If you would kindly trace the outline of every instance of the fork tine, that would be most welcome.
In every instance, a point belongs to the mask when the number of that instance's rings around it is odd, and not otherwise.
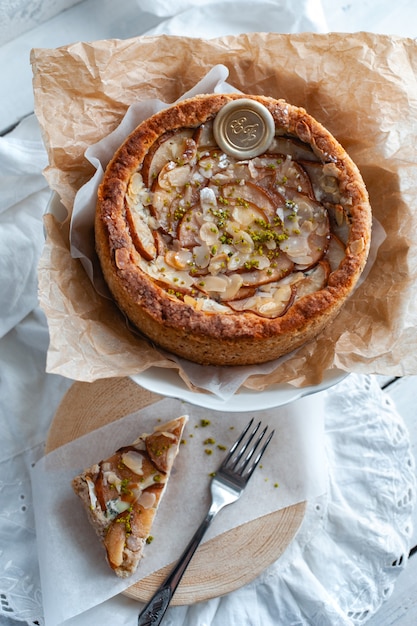
[[[247,450],[249,445],[252,441],[256,434],[259,429],[261,422],[259,422],[250,434],[246,441],[243,444],[243,440],[241,438],[241,448],[236,451],[236,455],[234,459],[232,459],[230,464],[228,464],[228,468],[235,471],[239,464],[244,454]],[[253,422],[253,418],[250,423],[251,425]]]
[[[238,471],[242,474],[256,451],[266,432],[268,428],[267,425],[260,434],[256,442],[249,451],[245,458],[242,462]],[[247,443],[249,444],[253,437],[255,435],[261,424],[260,421],[252,436]],[[247,449],[247,444],[246,447]]]
[[[262,457],[275,431],[271,432],[267,440],[249,467],[249,464],[267,432],[268,426],[266,426],[260,434],[252,447],[248,450],[249,445],[251,444],[261,425],[261,422],[258,423],[244,442],[244,440],[255,419],[252,418],[232,447],[221,465],[221,469],[231,471],[243,477],[246,473],[248,480]],[[247,452],[246,456],[243,455]]]
[[[247,471],[247,478],[249,479],[253,473],[260,461],[273,436],[275,432],[275,430],[273,430],[269,435],[263,446],[254,460],[252,464]],[[265,428],[262,435],[266,432],[267,428]],[[258,446],[259,442],[259,440],[257,444]]]
[[[234,443],[229,450],[229,451],[222,463],[221,467],[225,467],[227,465],[237,448],[241,443],[252,424],[253,424],[254,418],[252,418],[239,437]]]

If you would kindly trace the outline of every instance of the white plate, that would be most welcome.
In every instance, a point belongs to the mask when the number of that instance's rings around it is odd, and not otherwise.
[[[132,376],[132,380],[147,390],[161,395],[180,399],[204,408],[226,412],[244,412],[261,410],[283,406],[298,399],[324,390],[338,383],[346,377],[348,373],[337,370],[333,370],[325,373],[322,384],[301,388],[297,388],[287,384],[275,385],[263,391],[253,391],[243,387],[229,399],[225,400],[211,393],[197,392],[191,391],[180,377],[176,369],[152,367],[142,373]]]

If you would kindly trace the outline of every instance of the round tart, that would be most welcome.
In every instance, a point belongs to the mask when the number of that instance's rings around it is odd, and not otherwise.
[[[152,342],[175,354],[201,364],[242,365],[262,363],[280,357],[313,339],[333,320],[353,290],[364,267],[369,250],[371,231],[371,210],[365,185],[355,164],[331,134],[303,109],[269,97],[229,94],[197,96],[166,108],[140,124],[120,147],[107,167],[98,195],[95,226],[96,247],[106,282],[117,304],[135,326]],[[256,142],[255,150],[251,149],[251,137]]]

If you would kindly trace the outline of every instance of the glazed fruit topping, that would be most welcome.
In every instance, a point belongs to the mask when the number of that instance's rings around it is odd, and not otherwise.
[[[173,297],[204,311],[231,313],[246,311],[270,318],[282,315],[293,302],[303,296],[325,287],[330,272],[336,270],[345,254],[348,222],[341,202],[336,165],[332,163],[323,164],[309,147],[288,137],[276,137],[267,154],[247,160],[239,160],[223,153],[214,143],[209,123],[195,131],[188,129],[164,135],[145,159],[142,169],[131,177],[126,198],[126,214],[135,247],[139,254],[139,266]]]

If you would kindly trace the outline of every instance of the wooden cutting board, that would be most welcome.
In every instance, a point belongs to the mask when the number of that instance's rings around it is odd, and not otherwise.
[[[184,605],[202,601],[231,592],[251,581],[267,567],[279,558],[295,536],[305,515],[306,503],[302,502],[260,518],[231,530],[204,543],[194,556],[173,598],[172,605]],[[158,401],[163,397],[143,389],[129,378],[112,378],[89,383],[75,382],[65,395],[53,419],[46,443],[46,453],[96,429]],[[172,568],[168,565],[129,587],[123,594],[140,601],[147,601]],[[190,537],[195,529],[190,529]]]

